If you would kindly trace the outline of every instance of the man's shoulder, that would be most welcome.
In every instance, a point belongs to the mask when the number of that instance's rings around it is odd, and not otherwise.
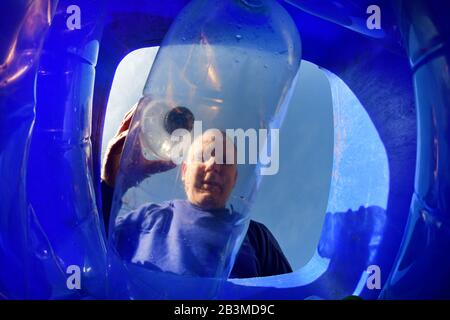
[[[266,233],[270,233],[269,229],[262,223],[254,220],[250,219],[248,231],[249,229],[249,232],[253,232]]]
[[[248,239],[250,243],[254,248],[262,269],[260,276],[267,276],[292,272],[292,269],[289,263],[275,237],[267,227],[262,223],[252,220],[250,220],[249,228],[247,234]]]
[[[281,249],[276,239],[269,229],[264,223],[258,222],[254,220],[250,220],[249,227],[247,233],[248,240],[252,243],[252,245],[260,250],[264,251],[269,249],[276,250],[281,252]]]
[[[251,219],[249,223],[249,225],[246,237],[253,247],[255,247],[259,248],[263,240],[267,239],[268,228],[262,223]]]

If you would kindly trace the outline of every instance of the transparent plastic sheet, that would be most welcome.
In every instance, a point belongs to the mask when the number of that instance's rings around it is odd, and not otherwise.
[[[35,117],[35,100],[34,89],[37,70],[43,42],[49,27],[57,1],[45,1],[13,2],[2,3],[2,12],[15,12],[15,14],[5,19],[6,30],[2,28],[2,35],[6,35],[6,40],[2,45],[0,72],[0,169],[2,176],[0,183],[1,202],[0,207],[0,299],[39,298],[48,298],[53,283],[47,277],[46,270],[58,269],[53,260],[47,263],[41,261],[37,255],[38,250],[46,251],[51,255],[51,249],[28,202],[25,190],[26,166],[28,159],[29,140]],[[53,275],[58,278],[58,270]]]
[[[89,0],[76,2],[86,9],[83,21],[87,22],[94,17],[96,23],[87,23],[78,29],[70,30],[66,24],[68,1],[8,1],[2,4],[2,12],[16,13],[5,18],[2,27],[6,25],[15,31],[5,33],[12,35],[6,54],[0,53],[4,60],[0,69],[0,117],[1,127],[0,158],[2,203],[0,209],[0,297],[7,299],[79,299],[88,296],[103,297],[105,292],[106,250],[89,180],[90,156],[89,140],[90,112],[94,75],[93,68],[98,50],[96,30],[101,26],[96,13],[87,6]],[[71,272],[75,267],[79,272],[80,288],[69,287]],[[96,1],[95,8],[99,8],[100,3]]]
[[[178,16],[164,39],[149,75],[142,98],[139,102],[128,133],[116,182],[110,229],[110,252],[111,274],[125,272],[128,284],[116,284],[115,295],[121,292],[135,298],[174,298],[183,296],[183,285],[176,284],[158,287],[155,277],[167,277],[184,281],[189,278],[199,289],[191,298],[214,298],[221,282],[227,279],[248,226],[250,208],[260,180],[264,174],[275,174],[277,164],[264,162],[268,156],[275,155],[277,146],[277,131],[284,115],[285,98],[299,68],[301,47],[297,29],[289,16],[276,1],[192,1]],[[148,282],[154,284],[153,291],[141,289]],[[141,272],[129,271],[141,267]]]
[[[43,264],[56,263],[62,279],[55,278],[56,273],[46,268],[49,283],[59,284],[49,292],[49,299],[104,297],[105,293],[106,265],[106,246],[102,223],[98,213],[92,178],[91,119],[96,64],[102,28],[103,1],[80,0],[76,2],[80,12],[81,21],[80,28],[69,28],[68,22],[73,15],[69,9],[74,3],[67,1],[60,1],[42,51],[36,85],[36,119],[30,144],[30,152],[27,170],[27,189],[30,206],[32,207],[47,241],[51,246],[51,250],[35,250],[35,254]]]

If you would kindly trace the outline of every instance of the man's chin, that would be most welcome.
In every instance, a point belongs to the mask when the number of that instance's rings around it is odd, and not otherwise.
[[[198,204],[201,208],[208,209],[215,209],[222,208],[224,207],[217,198],[213,194],[206,192],[204,192],[198,202]]]

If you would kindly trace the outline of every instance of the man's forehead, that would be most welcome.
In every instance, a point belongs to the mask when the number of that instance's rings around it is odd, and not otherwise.
[[[190,147],[189,152],[191,154],[195,153],[202,152],[212,149],[221,148],[220,152],[221,150],[225,154],[229,153],[232,154],[234,153],[234,156],[236,156],[236,147],[233,140],[229,137],[223,132],[218,130],[208,130],[200,136],[196,137],[192,143]]]

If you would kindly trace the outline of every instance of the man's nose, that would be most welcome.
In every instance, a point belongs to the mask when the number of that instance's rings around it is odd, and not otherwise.
[[[215,156],[211,156],[205,163],[205,169],[208,171],[214,171],[219,172],[221,167],[221,165],[216,162],[216,160]]]

